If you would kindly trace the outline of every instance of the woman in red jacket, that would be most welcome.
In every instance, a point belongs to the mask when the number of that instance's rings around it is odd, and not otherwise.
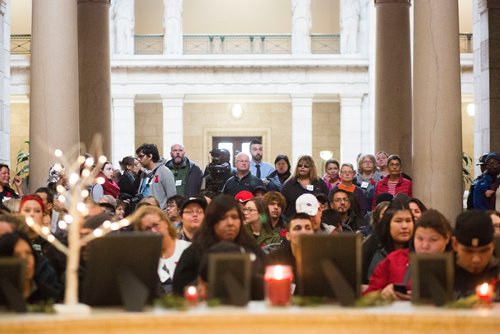
[[[377,182],[375,188],[375,192],[373,198],[372,205],[372,209],[374,209],[376,205],[376,200],[377,196],[383,193],[389,193],[394,196],[400,193],[406,194],[407,196],[412,197],[412,181],[404,177],[402,173],[402,163],[401,158],[397,155],[391,155],[388,159],[388,170],[389,174],[381,180]]]
[[[450,249],[450,241],[452,230],[450,223],[443,215],[436,210],[431,209],[424,213],[416,225],[414,232],[413,247],[405,248],[397,250],[389,254],[383,261],[379,263],[370,279],[369,285],[366,292],[377,291],[381,291],[382,298],[389,299],[409,300],[411,295],[400,293],[394,290],[394,285],[405,285],[408,292],[412,290],[409,278],[409,255],[412,248],[418,254],[435,254],[442,253]]]

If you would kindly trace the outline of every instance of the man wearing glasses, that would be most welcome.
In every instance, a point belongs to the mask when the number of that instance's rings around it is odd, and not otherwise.
[[[371,203],[368,203],[362,189],[354,183],[355,170],[353,165],[349,163],[345,163],[341,165],[340,171],[341,183],[330,191],[328,197],[331,203],[333,194],[338,189],[342,190],[353,195],[357,202],[358,207],[361,215],[364,216],[370,209]]]
[[[235,165],[236,169],[236,173],[227,180],[223,188],[222,193],[229,195],[233,197],[241,191],[245,190],[253,192],[257,186],[264,186],[263,182],[258,178],[250,173],[250,157],[246,153],[240,152],[236,157]]]
[[[362,217],[358,216],[352,209],[351,205],[353,200],[352,196],[346,191],[338,188],[333,191],[331,202],[331,209],[335,211],[339,214],[340,218],[340,223],[337,230],[340,232],[360,232],[364,234],[363,232],[366,228],[366,224]]]
[[[147,172],[143,174],[139,189],[139,193],[145,197],[150,195],[156,198],[160,204],[162,210],[166,209],[167,199],[176,194],[176,188],[174,176],[170,170],[164,165],[158,164],[159,159],[160,159],[157,147],[153,144],[143,144],[136,150],[137,158],[141,164],[147,171]]]

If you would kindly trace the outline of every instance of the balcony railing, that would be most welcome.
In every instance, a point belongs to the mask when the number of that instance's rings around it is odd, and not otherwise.
[[[459,38],[460,52],[461,53],[471,53],[473,52],[473,48],[472,39],[473,38],[472,34],[460,34]]]
[[[10,46],[10,50],[11,54],[30,54],[31,50],[31,35],[27,34],[23,34],[25,35],[11,35]]]
[[[163,54],[163,35],[135,35],[134,42],[134,53],[139,55],[150,54]]]
[[[184,35],[184,54],[291,54],[291,35],[287,34],[273,34],[259,35]],[[314,54],[340,54],[340,35],[336,34],[311,34],[311,52]],[[163,54],[163,35],[136,35],[134,41],[134,53],[138,55],[155,54]],[[30,54],[31,50],[31,35],[25,34],[23,35],[11,35],[10,49],[12,54]],[[459,39],[461,53],[473,53],[472,34],[460,34]]]

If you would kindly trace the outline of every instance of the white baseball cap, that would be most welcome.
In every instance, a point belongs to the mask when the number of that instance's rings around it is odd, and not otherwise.
[[[310,216],[314,216],[317,214],[319,207],[319,202],[313,194],[307,193],[298,197],[296,201],[296,212],[299,213],[305,213],[309,215]]]

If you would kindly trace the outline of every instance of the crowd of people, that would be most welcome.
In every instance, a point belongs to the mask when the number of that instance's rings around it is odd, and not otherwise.
[[[324,175],[320,175],[314,159],[307,155],[299,157],[293,169],[287,155],[279,154],[273,164],[263,161],[263,144],[255,139],[250,144],[250,154],[238,153],[234,158],[234,170],[224,161],[208,166],[204,171],[187,157],[183,144],[171,145],[170,160],[162,159],[155,144],[144,144],[137,148],[135,156],[123,157],[120,170],[116,170],[111,162],[103,163],[97,175],[102,180],[89,185],[89,195],[85,202],[88,214],[81,226],[81,236],[86,235],[107,220],[119,221],[127,216],[133,226],[114,233],[128,233],[132,230],[156,233],[162,236],[162,247],[158,265],[158,295],[182,295],[186,286],[196,284],[206,293],[207,282],[206,267],[208,253],[231,250],[250,254],[252,261],[252,299],[263,299],[263,273],[266,264],[286,264],[292,266],[297,279],[296,256],[299,250],[299,239],[304,234],[324,234],[355,233],[362,236],[362,279],[364,292],[380,291],[382,298],[408,300],[411,295],[409,268],[409,254],[453,252],[455,263],[454,293],[457,298],[472,294],[476,285],[484,281],[499,278],[499,261],[495,255],[494,234],[500,234],[500,155],[495,152],[484,155],[480,161],[482,173],[472,184],[468,201],[468,210],[458,215],[453,225],[436,208],[429,208],[412,194],[412,178],[403,172],[403,162],[399,156],[382,152],[359,155],[355,165],[331,159],[324,164]],[[26,267],[23,297],[30,302],[63,299],[66,263],[65,256],[26,225],[25,218],[30,216],[39,226],[48,228],[62,243],[67,243],[67,234],[60,222],[68,210],[56,199],[59,187],[69,187],[64,171],[51,166],[47,182],[31,194],[24,194],[21,178],[11,178],[9,166],[0,164],[0,255],[25,259]],[[395,290],[396,285],[406,285],[406,293]],[[221,187],[212,187],[207,180],[217,180]],[[219,166],[230,171],[217,174]],[[81,258],[81,267],[85,267],[85,257]]]

